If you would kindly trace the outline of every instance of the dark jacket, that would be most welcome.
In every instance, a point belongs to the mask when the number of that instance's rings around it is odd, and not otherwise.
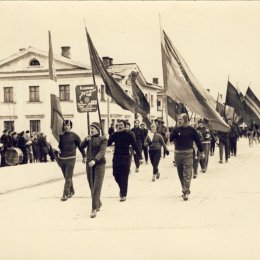
[[[86,139],[81,143],[80,147],[84,149],[87,148],[86,157],[88,162],[92,160],[93,160],[97,163],[95,164],[105,164],[106,162],[105,158],[105,154],[107,146],[107,143],[108,141],[105,135],[103,136],[93,136],[91,137],[91,141],[86,140]]]

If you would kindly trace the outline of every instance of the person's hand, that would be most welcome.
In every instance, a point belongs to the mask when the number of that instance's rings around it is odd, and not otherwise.
[[[86,141],[90,141],[91,140],[91,136],[90,135],[85,138]]]
[[[200,156],[201,156],[201,159],[205,159],[205,153],[203,151]]]
[[[93,160],[91,160],[88,164],[89,167],[93,167],[95,165],[95,161]]]
[[[167,150],[166,149],[165,153],[168,157],[169,154],[169,151]]]
[[[87,163],[86,162],[86,158],[83,158],[82,161],[83,164]]]

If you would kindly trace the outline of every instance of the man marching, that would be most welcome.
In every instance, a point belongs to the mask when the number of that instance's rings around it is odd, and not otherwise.
[[[129,146],[131,145],[136,153],[137,157],[138,158],[142,157],[141,156],[140,152],[136,144],[135,138],[134,138],[133,134],[126,130],[126,121],[121,119],[118,123],[118,131],[111,135],[108,141],[108,147],[114,143],[115,143],[115,147],[113,161],[113,174],[115,179],[118,184],[120,191],[120,201],[122,202],[126,200],[127,193],[128,189],[128,180],[130,168],[130,159]]]
[[[193,140],[197,146],[202,158],[206,157],[205,156],[199,136],[196,130],[192,127],[188,125],[188,118],[186,114],[179,114],[177,121],[177,127],[173,131],[170,137],[170,141],[173,141],[175,145],[175,161],[180,181],[181,182],[183,195],[182,196],[184,200],[188,200],[188,196],[190,193],[190,184],[192,175],[193,161]]]
[[[59,148],[61,153],[60,154],[59,158],[60,164],[65,180],[63,195],[61,199],[63,201],[65,201],[73,196],[75,192],[73,186],[72,178],[73,174],[73,172],[76,160],[76,149],[77,147],[80,151],[84,160],[85,156],[85,152],[83,148],[81,146],[80,148],[81,141],[79,136],[75,133],[71,131],[72,127],[72,122],[69,120],[64,120],[63,125],[64,134],[60,135]]]

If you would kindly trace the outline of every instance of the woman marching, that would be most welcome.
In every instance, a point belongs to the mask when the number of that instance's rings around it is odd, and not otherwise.
[[[105,153],[107,146],[107,139],[105,135],[101,136],[101,127],[99,122],[93,122],[90,126],[90,134],[92,135],[86,137],[84,141],[80,144],[82,148],[87,148],[86,156],[86,160],[83,160],[84,163],[86,163],[86,167],[87,177],[89,185],[91,191],[92,203],[92,209],[90,217],[95,218],[102,205],[100,200],[101,192],[105,171],[105,166],[106,162],[105,157]]]
[[[166,154],[169,155],[169,152],[165,143],[162,137],[159,133],[156,132],[156,125],[154,124],[152,124],[150,128],[152,128],[151,129],[150,133],[149,131],[145,139],[144,145],[149,147],[149,155],[151,163],[153,167],[153,176],[152,181],[155,181],[156,177],[158,179],[160,178],[160,174],[158,168],[161,156],[161,147],[163,146]]]

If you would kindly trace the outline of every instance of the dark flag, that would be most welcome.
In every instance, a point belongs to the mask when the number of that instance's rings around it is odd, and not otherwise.
[[[229,132],[229,127],[216,110],[216,106],[215,102],[207,90],[201,87],[199,83],[194,76],[190,70],[188,66],[180,54],[173,45],[171,41],[164,31],[162,31],[162,40],[161,42],[162,56],[163,74],[166,94],[178,102],[186,105],[191,111],[195,112],[202,117],[208,120],[210,125],[212,129],[225,132]]]
[[[89,50],[90,55],[92,63],[92,66],[95,66],[99,72],[102,78],[106,88],[106,93],[122,108],[126,110],[128,110],[134,113],[138,113],[142,115],[144,118],[148,113],[150,111],[144,111],[143,108],[138,105],[139,104],[134,101],[134,99],[129,96],[121,87],[113,77],[109,74],[101,60],[94,46],[89,34],[88,33],[86,28],[85,27],[88,42]]]
[[[168,115],[176,121],[177,121],[177,118],[179,114],[186,113],[188,115],[187,109],[186,109],[185,105],[184,105],[180,103],[175,102],[171,97],[167,96],[167,103],[168,111]]]
[[[227,88],[226,96],[226,100],[225,104],[229,106],[234,108],[234,111],[238,117],[243,117],[243,107],[239,93],[235,87],[228,81]]]
[[[55,139],[59,142],[59,135],[62,134],[63,122],[64,119],[62,114],[61,109],[59,97],[53,94],[50,95],[51,101],[51,127],[52,133]]]
[[[253,92],[249,86],[243,101],[244,113],[243,119],[245,123],[249,126],[254,122],[259,125],[260,125],[260,102]]]
[[[133,98],[136,103],[137,105],[138,103],[139,110],[142,110],[142,113],[140,114],[145,115],[150,114],[150,105],[147,100],[144,94],[138,85],[137,82],[138,73],[133,71],[130,76],[131,78],[131,82],[133,94]]]

